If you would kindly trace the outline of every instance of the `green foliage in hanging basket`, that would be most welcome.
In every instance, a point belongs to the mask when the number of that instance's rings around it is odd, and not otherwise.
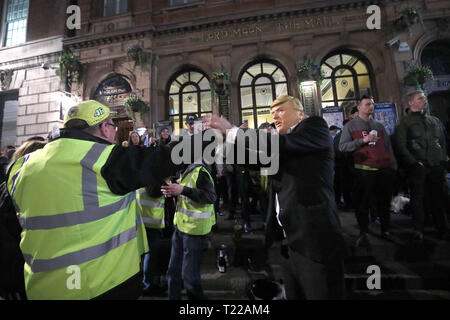
[[[226,72],[222,70],[222,71],[217,72],[213,72],[212,75],[212,79],[216,80],[217,79],[221,79],[228,80],[230,76],[229,77],[229,73]]]
[[[404,78],[404,84],[408,86],[416,86],[424,84],[426,81],[431,80],[434,78],[432,70],[427,66],[422,66],[418,67],[415,67],[409,70],[407,74]]]
[[[319,85],[320,85],[324,78],[320,68],[320,65],[316,64],[315,64],[311,61],[307,60],[300,65],[297,70],[297,80],[300,85],[301,82],[308,81],[315,81],[319,83]]]
[[[210,85],[211,89],[211,96],[213,99],[214,93],[214,92],[218,93],[220,95],[224,95],[228,96],[229,95],[229,91],[230,83],[229,85],[230,74],[222,70],[221,71],[215,72],[212,73],[211,81]]]
[[[58,74],[62,82],[66,84],[67,76],[71,76],[78,84],[80,84],[84,74],[85,64],[80,61],[78,57],[70,53],[65,53],[60,56],[59,61],[59,67]]]
[[[128,115],[135,121],[134,113],[139,111],[142,120],[143,118],[144,120],[144,115],[145,113],[148,109],[147,104],[141,99],[137,97],[133,96],[132,97],[126,98],[124,102],[124,105],[126,109]]]
[[[141,68],[142,70],[146,69],[147,63],[147,55],[143,49],[143,48],[138,45],[133,45],[128,48],[126,52],[127,60],[129,62],[134,62],[133,68],[133,72],[135,70],[137,66]]]
[[[417,23],[420,23],[424,28],[424,25],[422,17],[419,11],[419,10],[414,7],[410,7],[401,11],[401,12],[397,18],[394,22],[394,26],[397,31],[406,31],[406,30],[410,31],[411,26]]]

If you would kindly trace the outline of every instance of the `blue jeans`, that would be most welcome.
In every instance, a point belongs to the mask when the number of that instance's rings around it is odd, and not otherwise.
[[[146,228],[147,238],[149,246],[149,252],[144,255],[143,264],[143,272],[144,276],[143,278],[144,290],[149,289],[151,285],[155,285],[154,280],[159,276],[158,269],[158,256],[160,244],[161,233],[159,229]]]
[[[170,258],[167,274],[169,300],[181,300],[181,292],[183,285],[187,292],[188,298],[191,300],[200,300],[204,299],[203,290],[201,283],[200,267],[201,263],[203,236],[188,235],[180,231],[175,227],[172,239],[171,257]]]

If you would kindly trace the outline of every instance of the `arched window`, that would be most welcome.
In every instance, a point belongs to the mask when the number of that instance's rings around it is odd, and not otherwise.
[[[211,97],[210,84],[209,80],[203,72],[196,70],[191,70],[189,71],[184,71],[175,75],[169,83],[168,106],[169,118],[174,124],[174,128],[175,132],[184,127],[184,122],[186,115],[194,113],[199,117],[212,112],[211,105]]]
[[[278,96],[288,94],[286,75],[282,68],[273,62],[264,61],[262,62],[252,63],[246,66],[239,80],[240,106],[242,123],[247,119],[249,128],[256,128],[264,122],[273,122],[269,106]]]
[[[450,49],[450,39],[443,39],[441,40],[435,41],[427,45],[424,49],[421,56],[421,64],[424,65],[429,66],[433,72],[433,76],[450,75],[450,57],[448,53]]]
[[[371,71],[370,63],[363,56],[356,52],[350,51],[341,51],[328,54],[322,61],[321,66],[321,70],[325,78],[321,85],[322,108],[332,106],[340,106],[342,109],[347,119],[352,108],[357,104],[360,97],[366,95],[374,96],[373,83],[373,75]]]

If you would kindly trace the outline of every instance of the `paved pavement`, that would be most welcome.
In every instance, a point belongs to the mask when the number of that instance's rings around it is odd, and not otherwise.
[[[450,242],[439,240],[432,228],[426,229],[425,240],[422,244],[412,243],[411,217],[401,214],[392,214],[392,242],[379,237],[380,227],[376,220],[371,223],[369,236],[370,246],[366,248],[359,248],[354,245],[359,232],[353,212],[341,212],[340,217],[345,237],[351,252],[345,263],[345,276],[348,298],[360,300],[407,300],[450,299]],[[252,281],[263,278],[280,281],[281,275],[279,247],[273,246],[267,254],[263,248],[264,228],[262,217],[256,214],[251,216],[253,231],[247,233],[243,232],[240,219],[226,220],[226,215],[217,217],[217,228],[211,234],[211,247],[204,252],[201,271],[205,295],[211,300],[249,300],[247,292]],[[225,273],[220,273],[216,266],[216,252],[221,244],[226,244],[232,263]],[[381,289],[371,290],[367,289],[367,280],[370,275],[366,269],[372,265],[379,266],[381,271]],[[170,237],[162,240],[162,248],[160,257],[162,273],[166,271],[170,250]],[[146,300],[164,300],[168,297],[141,297]]]

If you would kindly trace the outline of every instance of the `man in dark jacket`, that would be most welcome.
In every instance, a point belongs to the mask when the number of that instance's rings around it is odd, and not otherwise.
[[[319,117],[307,117],[299,100],[291,96],[281,96],[272,103],[271,110],[279,137],[279,149],[280,163],[278,173],[269,177],[269,207],[266,239],[268,246],[275,241],[284,241],[288,246],[282,246],[284,259],[282,263],[284,281],[287,299],[339,299],[344,297],[344,285],[343,258],[346,251],[334,198],[333,183],[334,167],[333,156],[333,144],[326,121]],[[232,128],[226,119],[212,116],[209,124],[223,133],[227,132],[227,142],[235,141],[238,128]],[[264,136],[260,133],[254,136],[271,141],[269,133]],[[257,151],[271,153],[270,149]],[[256,145],[249,140],[248,146]]]
[[[445,138],[439,118],[426,114],[427,101],[423,91],[417,90],[406,95],[405,99],[410,111],[400,122],[396,128],[395,137],[396,141],[395,145],[402,164],[407,170],[410,182],[411,206],[415,231],[414,239],[419,241],[423,240],[425,212],[432,213],[436,227],[443,238],[449,238],[447,221],[444,212],[445,205],[444,201],[445,197],[443,193],[445,180],[445,164],[447,159]]]

